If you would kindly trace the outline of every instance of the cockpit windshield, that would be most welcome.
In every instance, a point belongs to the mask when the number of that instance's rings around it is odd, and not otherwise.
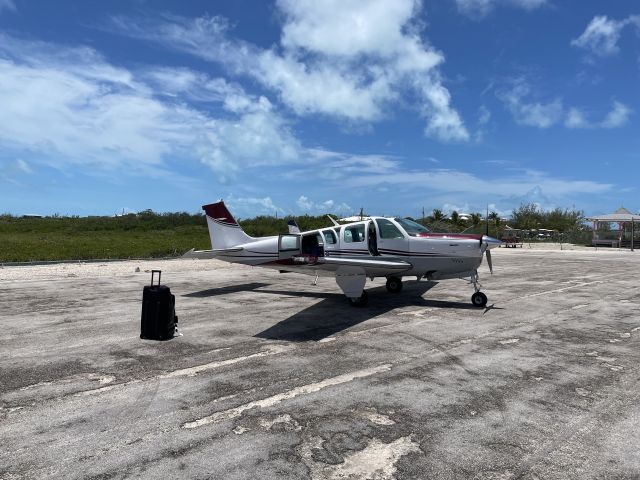
[[[404,218],[394,218],[395,221],[405,230],[408,235],[412,236],[416,236],[421,233],[426,233],[430,231],[427,228],[419,224],[414,221]]]

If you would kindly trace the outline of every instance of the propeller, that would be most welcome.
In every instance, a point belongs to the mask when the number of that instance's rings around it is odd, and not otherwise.
[[[489,208],[487,204],[485,223],[485,234],[481,240],[481,250],[486,256],[488,266],[491,274],[493,273],[493,269],[492,260],[490,249],[494,246],[500,245],[502,242],[499,240],[489,236]]]

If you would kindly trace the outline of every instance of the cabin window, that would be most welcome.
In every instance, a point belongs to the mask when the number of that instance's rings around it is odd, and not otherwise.
[[[348,226],[344,228],[344,241],[347,243],[351,243],[364,242],[365,238],[365,224],[358,224],[360,225]]]
[[[394,220],[405,230],[408,235],[415,237],[422,233],[428,233],[429,231],[427,228],[413,221],[406,218],[395,218]]]
[[[390,221],[386,219],[375,219],[378,226],[380,238],[385,239],[404,238],[404,236],[400,230]]]
[[[298,235],[282,235],[280,239],[280,251],[297,250],[299,249],[298,244]]]
[[[335,233],[331,230],[324,230],[322,233],[324,234],[325,240],[327,244],[335,244],[337,243],[337,239]]]

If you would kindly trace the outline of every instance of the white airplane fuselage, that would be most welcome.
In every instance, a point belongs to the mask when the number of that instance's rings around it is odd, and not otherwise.
[[[212,243],[212,251],[189,252],[191,257],[214,258],[228,262],[320,276],[334,276],[345,294],[351,299],[362,294],[366,278],[382,277],[399,279],[408,276],[433,280],[470,277],[475,284],[479,267],[486,251],[500,244],[499,240],[476,234],[461,234],[433,233],[415,222],[400,218],[370,217],[362,221],[304,232],[257,238],[246,235],[222,202],[204,206]]]

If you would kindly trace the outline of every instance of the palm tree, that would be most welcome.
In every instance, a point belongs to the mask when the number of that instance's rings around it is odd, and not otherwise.
[[[478,213],[472,213],[470,218],[472,226],[475,227],[477,227],[481,222],[481,215]]]
[[[497,235],[500,224],[500,218],[498,213],[492,210],[488,217],[489,220],[493,221],[496,231],[495,235]]]
[[[432,213],[431,218],[434,222],[439,222],[444,220],[445,216],[442,210],[438,209],[433,209]]]
[[[454,226],[457,226],[459,224],[460,220],[460,218],[458,212],[454,210],[451,214],[450,216],[451,222],[452,222]]]

